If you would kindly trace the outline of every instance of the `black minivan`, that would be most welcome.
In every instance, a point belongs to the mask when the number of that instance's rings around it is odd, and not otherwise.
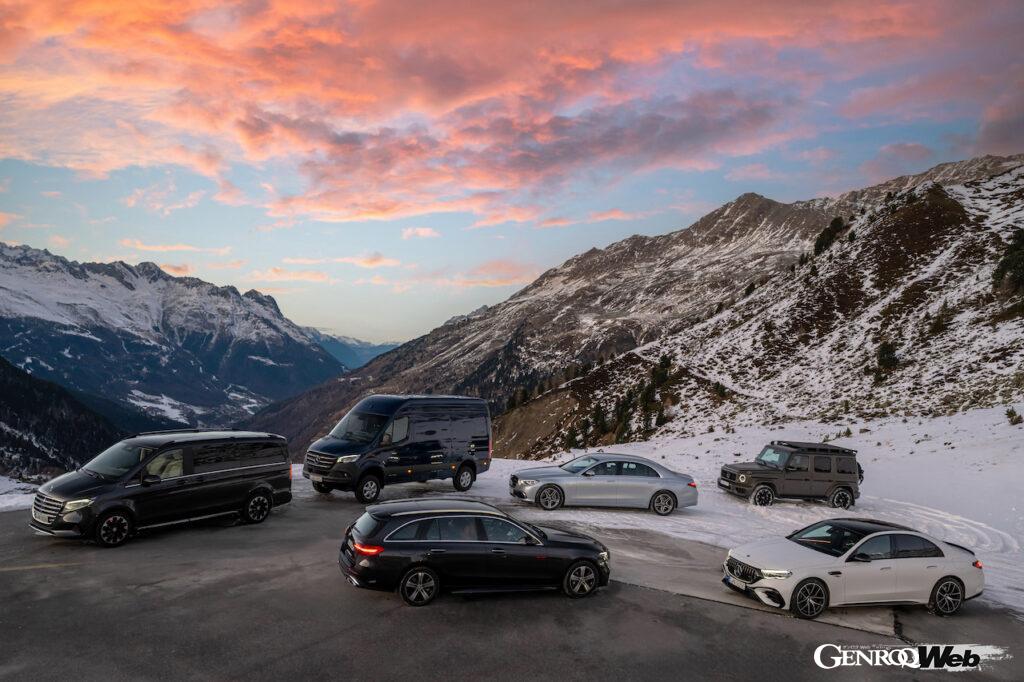
[[[354,492],[359,502],[370,503],[376,500],[383,486],[396,483],[451,478],[457,491],[469,490],[477,475],[488,470],[491,462],[491,438],[489,409],[484,399],[460,396],[408,395],[374,395],[361,400],[337,425],[330,433],[312,444],[305,457],[303,476],[310,479],[316,492],[327,493],[335,489]]]
[[[40,487],[33,504],[31,528],[51,536],[91,538],[104,548],[122,545],[137,530],[237,513],[246,523],[260,523],[268,517],[273,506],[291,501],[291,470],[285,437],[265,433],[196,429],[142,433],[118,442],[75,471],[57,477]]]

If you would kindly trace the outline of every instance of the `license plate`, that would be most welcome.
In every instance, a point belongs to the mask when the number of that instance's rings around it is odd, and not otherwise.
[[[721,487],[728,488],[730,487],[730,483],[725,479],[721,477],[718,481],[718,485]]]
[[[318,474],[311,474],[310,477],[311,481],[316,482],[322,482],[323,478],[323,476]]]

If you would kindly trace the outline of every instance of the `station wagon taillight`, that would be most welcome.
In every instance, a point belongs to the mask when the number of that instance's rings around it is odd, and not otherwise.
[[[357,553],[369,556],[376,556],[382,553],[384,549],[382,546],[368,545],[356,542],[353,544],[353,548]]]
[[[972,565],[973,566],[978,569],[983,569],[983,563],[979,560],[975,560]]]
[[[697,488],[696,482],[692,481],[688,483],[689,488],[690,487]]]

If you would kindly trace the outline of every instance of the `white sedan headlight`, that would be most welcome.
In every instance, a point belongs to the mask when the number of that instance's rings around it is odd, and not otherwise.
[[[768,579],[782,579],[789,578],[792,574],[792,572],[788,570],[766,569],[762,569],[761,572],[763,578]]]
[[[347,456],[342,456],[337,458],[336,463],[348,463],[355,462],[361,455],[349,455]]]
[[[520,481],[519,479],[519,484],[525,486],[530,486],[535,485],[539,482],[537,480],[527,479],[521,479]]]
[[[91,499],[83,499],[66,502],[64,508],[63,512],[69,512],[81,509],[89,506],[94,500],[90,498]]]

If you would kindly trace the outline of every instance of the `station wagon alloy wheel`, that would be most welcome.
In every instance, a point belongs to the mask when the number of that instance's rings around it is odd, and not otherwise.
[[[431,570],[424,568],[410,570],[401,582],[401,595],[408,604],[415,606],[422,606],[432,601],[436,594],[438,585],[436,576]]]
[[[129,520],[124,514],[118,513],[114,513],[105,517],[101,522],[98,531],[98,538],[103,546],[112,547],[118,546],[126,541],[130,532],[131,525]]]
[[[958,581],[951,579],[947,579],[942,581],[936,586],[932,602],[934,612],[943,615],[951,615],[958,611],[963,602],[963,589]]]
[[[810,619],[816,618],[827,607],[827,594],[822,584],[815,580],[804,583],[798,587],[793,597],[793,606],[798,617]]]

